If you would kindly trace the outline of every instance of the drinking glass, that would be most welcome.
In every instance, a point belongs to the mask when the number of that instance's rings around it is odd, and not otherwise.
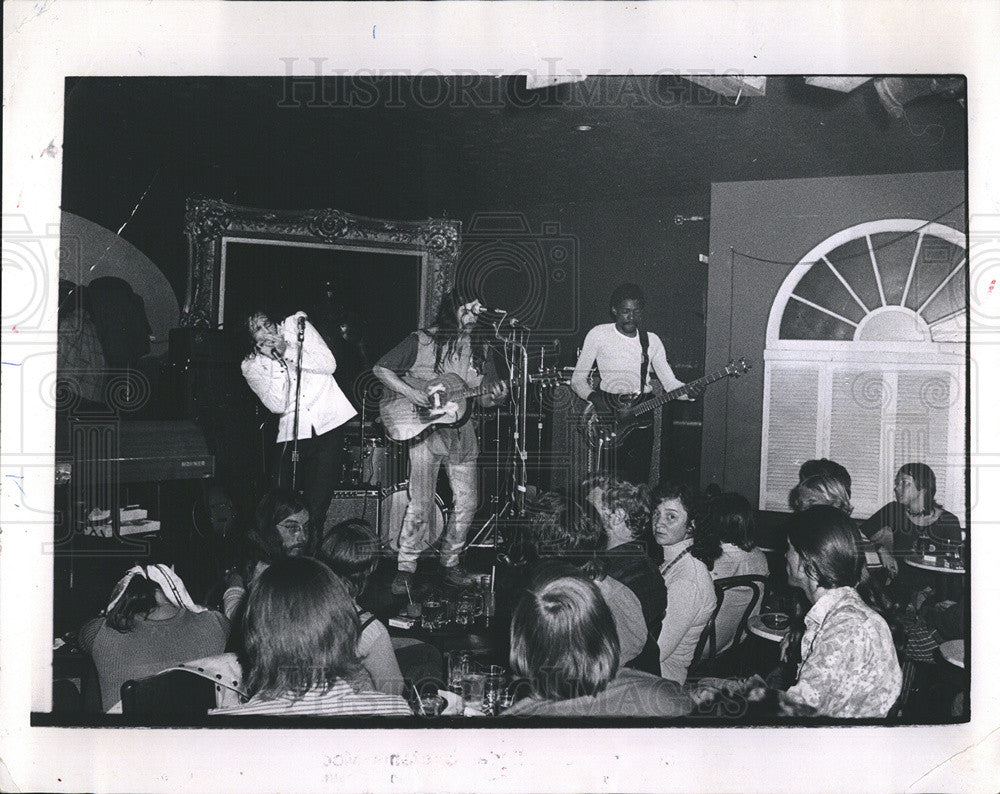
[[[461,690],[463,699],[466,706],[470,706],[475,709],[482,709],[484,700],[486,675],[479,672],[466,672],[461,679]]]
[[[496,716],[501,711],[503,695],[506,687],[506,672],[501,665],[491,665],[485,673],[483,705],[483,711],[489,716]]]
[[[472,654],[468,651],[450,651],[446,653],[446,658],[448,678],[448,689],[457,694],[463,694],[463,689],[462,680],[464,675],[472,671]]]
[[[423,602],[422,609],[422,623],[423,627],[429,630],[434,630],[442,628],[447,623],[447,602],[439,599],[428,599]]]

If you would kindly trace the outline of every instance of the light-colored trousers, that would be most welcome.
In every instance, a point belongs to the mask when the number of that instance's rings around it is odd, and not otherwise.
[[[443,428],[410,447],[409,502],[402,525],[398,558],[398,570],[416,572],[418,555],[429,546],[428,539],[432,524],[437,482],[441,466],[445,466],[453,494],[454,504],[447,523],[441,545],[440,556],[441,565],[447,568],[457,566],[477,507],[477,468],[478,446],[473,427],[468,423],[459,428]]]

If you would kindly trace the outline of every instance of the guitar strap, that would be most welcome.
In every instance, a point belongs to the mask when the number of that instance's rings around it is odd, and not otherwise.
[[[648,354],[649,340],[648,332],[643,328],[638,329],[641,351],[640,384],[639,391],[641,396],[644,392],[649,364],[649,356]]]

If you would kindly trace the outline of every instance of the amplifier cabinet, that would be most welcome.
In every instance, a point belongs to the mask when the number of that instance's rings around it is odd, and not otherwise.
[[[346,520],[359,519],[366,521],[377,534],[380,526],[382,493],[378,490],[370,489],[368,490],[337,490],[333,492],[329,508],[323,524],[324,535],[334,526]]]

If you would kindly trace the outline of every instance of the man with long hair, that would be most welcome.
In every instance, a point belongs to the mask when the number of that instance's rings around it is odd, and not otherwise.
[[[405,595],[411,586],[420,552],[427,546],[438,476],[441,466],[446,468],[454,497],[454,503],[441,545],[440,555],[444,584],[463,587],[472,581],[458,561],[477,506],[477,470],[478,444],[473,427],[467,422],[455,427],[437,427],[410,446],[409,504],[405,514],[399,543],[398,572],[391,588],[395,595]],[[479,301],[452,290],[442,298],[433,326],[416,331],[383,356],[373,368],[374,375],[389,389],[403,396],[416,406],[429,407],[432,399],[420,383],[447,374],[456,375],[469,387],[489,386],[488,392],[478,399],[484,407],[496,406],[507,398],[507,385],[498,378],[487,348],[473,333],[483,308]]]

